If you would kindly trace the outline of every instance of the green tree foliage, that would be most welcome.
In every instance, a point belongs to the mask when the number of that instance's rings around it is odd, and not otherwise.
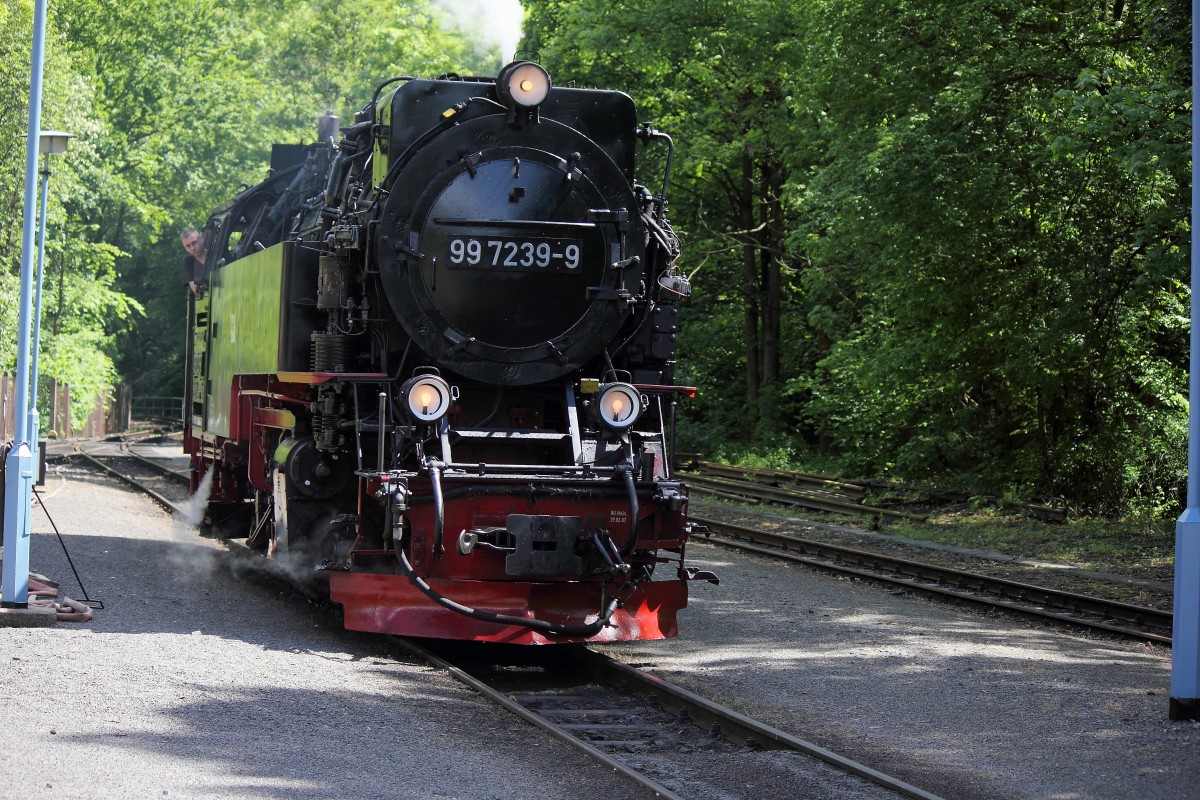
[[[1011,490],[1064,498],[1092,509],[1120,512],[1132,502],[1174,501],[1180,486],[1184,448],[1189,155],[1188,7],[1183,2],[921,2],[914,0],[771,0],[637,3],[594,0],[531,0],[527,36],[557,74],[623,88],[681,141],[671,206],[695,273],[696,290],[683,343],[687,373],[704,391],[691,410],[692,446],[710,451],[760,438],[760,447],[782,443],[789,428],[797,445],[827,454],[854,473],[955,481],[981,492]]]
[[[456,28],[433,0],[406,1],[274,0],[267,2],[196,0],[66,0],[50,4],[43,125],[76,134],[69,155],[54,162],[48,225],[41,373],[71,383],[77,411],[87,412],[96,393],[106,394],[119,378],[140,394],[182,394],[187,295],[181,287],[179,230],[202,223],[211,208],[265,176],[272,143],[313,141],[317,117],[328,108],[348,119],[383,79],[400,73],[492,72],[501,58],[497,46]],[[0,28],[13,34],[0,40],[0,136],[18,142],[26,127],[33,0],[0,0]],[[24,148],[0,149],[0,199],[15,212],[0,216],[0,311],[16,318],[24,169]],[[0,371],[13,369],[16,349],[16,325],[0,325]]]
[[[794,224],[786,200],[789,157],[803,149],[804,132],[793,120],[791,63],[804,4],[763,0],[716,0],[649,4],[632,0],[538,0],[528,3],[527,45],[540,52],[555,73],[580,83],[621,88],[635,95],[644,117],[677,136],[683,146],[676,163],[672,194],[672,212],[686,238],[691,269],[706,290],[700,330],[708,332],[680,377],[721,388],[706,392],[699,402],[701,424],[693,426],[693,433],[733,431],[746,440],[779,436],[787,420],[781,392],[790,354],[783,337],[789,327],[782,314],[793,268],[784,246],[788,231]],[[641,179],[656,189],[659,181],[648,169]]]
[[[812,300],[824,297],[838,312],[818,306],[830,353],[790,387],[809,398],[810,421],[837,442],[848,463],[872,472],[891,470],[905,476],[949,476],[990,491],[1013,487],[1115,512],[1133,495],[1177,491],[1181,472],[1185,349],[1186,201],[1189,177],[1185,42],[1173,31],[1186,30],[1186,10],[1161,4],[1136,7],[1000,2],[930,5],[904,2],[866,5],[830,2],[820,9],[815,45],[833,57],[815,74],[808,108],[819,120],[827,162],[812,165],[800,203],[806,223],[793,236],[814,259],[804,278]]]
[[[142,311],[139,304],[117,288],[116,259],[124,253],[110,245],[90,246],[76,237],[83,228],[71,213],[74,201],[94,202],[86,186],[86,170],[73,169],[72,164],[90,165],[96,154],[92,135],[103,126],[91,112],[95,94],[95,82],[80,68],[59,30],[48,24],[45,56],[42,129],[71,129],[76,136],[70,162],[56,156],[49,161],[52,175],[46,223],[44,306],[39,369],[40,377],[72,382],[74,424],[81,426],[91,409],[93,397],[107,393],[115,379],[114,334]],[[11,213],[0,216],[0,306],[8,323],[0,327],[0,371],[12,372],[16,362],[20,258],[22,242],[25,165],[25,131],[27,125],[33,2],[0,3],[0,26],[12,34],[0,42],[0,136],[21,146],[0,149],[0,197]],[[84,376],[84,364],[91,365]]]
[[[973,489],[1059,496],[1092,509],[1119,511],[1133,503],[1170,504],[1181,487],[1185,405],[1189,156],[1189,8],[1182,0],[935,3],[917,0],[526,0],[525,47],[539,51],[557,81],[620,88],[637,98],[644,117],[678,142],[669,196],[697,298],[685,312],[681,379],[703,389],[688,411],[687,446],[712,452],[749,445],[779,453],[808,450],[854,473],[953,481]],[[119,374],[144,395],[180,393],[186,298],[179,284],[179,229],[202,222],[210,208],[264,175],[271,143],[311,141],[316,117],[328,108],[347,120],[382,80],[396,74],[491,74],[501,59],[496,47],[448,26],[449,0],[234,0],[63,0],[50,5],[43,126],[75,132],[71,154],[55,161],[48,222],[43,371],[87,391],[106,391]],[[0,137],[20,142],[25,129],[32,0],[0,0]],[[0,151],[0,313],[15,317],[24,171],[23,147]],[[662,148],[649,148],[640,180],[657,190],[666,164]],[[15,362],[15,324],[0,326],[0,370]]]

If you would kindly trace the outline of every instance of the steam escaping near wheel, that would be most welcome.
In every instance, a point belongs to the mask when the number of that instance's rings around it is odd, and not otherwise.
[[[204,520],[215,473],[210,470],[206,473],[193,490],[188,500],[181,505],[178,513],[174,515],[175,519],[185,527],[199,530]]]

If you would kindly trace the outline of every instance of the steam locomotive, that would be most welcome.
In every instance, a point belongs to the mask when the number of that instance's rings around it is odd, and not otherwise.
[[[673,145],[668,136],[638,121],[633,100],[619,91],[556,87],[540,64],[518,60],[491,77],[396,78],[383,82],[347,128],[327,115],[315,145],[274,145],[269,176],[216,209],[206,223],[208,290],[192,302],[185,451],[191,456],[193,492],[207,492],[206,526],[219,535],[238,537],[314,582],[343,607],[346,628],[405,635],[529,644],[674,637],[690,579],[717,580],[685,564],[688,493],[672,467],[676,404],[695,390],[674,385],[677,309],[690,290],[676,262],[681,248],[664,212]],[[635,151],[651,143],[661,144],[662,190],[656,193],[635,180]]]

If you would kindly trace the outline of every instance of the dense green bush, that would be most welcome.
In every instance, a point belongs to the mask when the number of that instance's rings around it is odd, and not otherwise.
[[[618,84],[636,97],[681,144],[672,205],[697,290],[684,318],[681,377],[700,385],[701,397],[686,409],[683,439],[693,451],[778,454],[834,465],[848,474],[958,483],[969,491],[1058,498],[1088,510],[1118,514],[1132,508],[1171,508],[1184,483],[1190,164],[1189,7],[1179,1],[1130,4],[1034,3],[1017,0],[929,4],[902,0],[767,0],[639,3],[608,0],[530,0],[532,42],[553,67],[588,82]]]

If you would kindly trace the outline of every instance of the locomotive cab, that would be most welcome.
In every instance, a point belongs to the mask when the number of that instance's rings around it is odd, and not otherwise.
[[[685,567],[687,491],[671,472],[674,406],[692,390],[673,385],[678,303],[687,295],[664,199],[636,181],[637,144],[671,139],[638,123],[634,102],[622,92],[555,87],[540,65],[515,61],[493,79],[402,79],[383,83],[339,141],[276,153],[291,160],[213,214],[222,256],[209,296],[198,304],[191,362],[193,412],[186,440],[199,488],[206,473],[213,481],[210,508],[238,512],[236,536],[324,580],[350,628],[412,635],[530,643],[673,636],[694,570]]]

